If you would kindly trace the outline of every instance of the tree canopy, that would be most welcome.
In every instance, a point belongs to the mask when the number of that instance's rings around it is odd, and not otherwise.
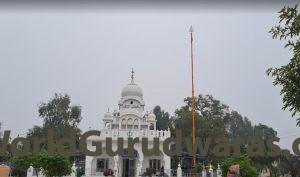
[[[292,57],[289,62],[289,63],[280,67],[274,68],[269,68],[266,73],[274,78],[273,84],[277,85],[282,87],[280,92],[283,97],[283,109],[288,109],[292,114],[292,116],[299,115],[300,111],[300,39],[299,35],[300,31],[300,15],[297,4],[295,7],[286,7],[282,8],[279,12],[279,24],[273,27],[270,31],[274,39],[285,40],[285,47],[289,48],[292,52]],[[300,126],[300,118],[297,118],[297,125]]]
[[[46,153],[41,153],[40,158],[39,156],[39,161],[43,170],[41,171],[48,177],[53,177],[55,176],[60,177],[65,176],[71,174],[71,166],[72,166],[68,158],[58,154],[50,155],[49,155]]]
[[[39,155],[33,155],[31,154],[23,156],[17,156],[13,158],[13,161],[16,166],[21,170],[26,172],[29,167],[31,166],[35,169],[37,174],[38,174],[38,170],[41,168],[44,175],[48,177],[52,177],[56,176],[59,177],[69,175],[71,172],[71,164],[68,158],[64,156],[55,153],[54,155],[48,155],[46,151],[42,151]]]
[[[81,114],[81,110],[80,106],[71,106],[71,100],[69,95],[67,94],[63,94],[65,95],[55,93],[54,97],[46,103],[41,103],[38,110],[39,114],[39,116],[43,119],[44,125],[44,126],[49,127],[53,127],[57,126],[62,125],[66,127],[77,127],[81,120],[82,119]]]
[[[155,106],[155,109],[154,107],[153,112],[156,116],[156,129],[159,130],[167,130],[167,129],[172,127],[171,122],[171,118],[169,113],[164,111],[165,110],[162,110],[160,106]]]
[[[34,136],[39,137],[44,137],[47,133],[47,129],[51,128],[55,130],[54,135],[55,135],[55,139],[66,136],[70,130],[74,130],[75,132],[80,133],[78,126],[82,118],[81,113],[81,107],[77,105],[71,105],[71,97],[67,94],[59,94],[55,93],[53,97],[47,102],[42,102],[39,106],[38,110],[40,118],[44,121],[42,126],[38,126],[36,125],[28,131],[27,135],[28,139]]]
[[[248,118],[243,116],[236,111],[229,108],[229,106],[216,99],[211,95],[198,95],[196,98],[196,136],[201,138],[204,143],[208,137],[213,139],[218,138],[221,136],[226,137],[233,141],[236,139],[240,138],[244,139],[256,137],[260,139],[265,141],[270,138],[276,137],[277,133],[274,129],[265,125],[261,124],[253,125]],[[191,98],[187,97],[184,101],[184,105],[175,111],[175,115],[171,118],[172,117],[160,108],[156,107],[156,110],[161,110],[157,112],[164,112],[165,115],[169,115],[164,119],[160,119],[160,124],[164,124],[164,120],[166,125],[172,125],[172,134],[174,137],[174,130],[182,130],[182,137],[191,137],[192,132],[191,125],[192,120],[191,113]],[[258,169],[265,167],[270,166],[274,159],[266,155],[258,158],[251,158],[251,160],[257,164]],[[220,161],[224,160],[224,158],[215,156],[209,151],[208,153],[207,162],[211,162],[215,164]],[[247,144],[242,144],[242,153],[246,153],[243,149]],[[183,151],[187,151],[187,147],[183,146]]]
[[[282,156],[280,159],[278,166],[281,173],[284,174],[288,174],[288,173],[293,177],[299,177],[300,175],[300,160],[299,156],[297,156],[293,154],[287,154],[286,156]]]

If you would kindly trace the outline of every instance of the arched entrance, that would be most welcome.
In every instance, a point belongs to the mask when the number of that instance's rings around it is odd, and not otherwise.
[[[123,150],[125,151],[123,156],[122,157],[122,163],[123,161],[122,170],[122,177],[134,177],[136,172],[136,161],[138,158],[138,153],[135,149],[134,154],[135,155],[129,156],[127,150],[128,149]]]

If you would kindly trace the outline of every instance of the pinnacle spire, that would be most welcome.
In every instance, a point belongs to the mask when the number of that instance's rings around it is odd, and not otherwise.
[[[131,83],[134,84],[134,71],[132,67],[131,76]]]
[[[190,33],[194,32],[193,26],[190,26],[189,32],[192,32]]]

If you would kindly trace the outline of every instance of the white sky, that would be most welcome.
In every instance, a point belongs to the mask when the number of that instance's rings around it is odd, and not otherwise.
[[[4,129],[11,130],[13,135],[23,134],[34,125],[41,125],[41,120],[38,116],[37,110],[39,102],[49,100],[55,92],[66,93],[70,94],[74,104],[81,104],[83,112],[83,119],[80,126],[83,130],[100,128],[102,115],[106,112],[107,108],[116,109],[121,90],[129,81],[131,67],[135,69],[136,75],[136,83],[143,88],[147,111],[151,110],[155,105],[159,105],[172,114],[183,104],[183,98],[190,96],[190,69],[188,28],[192,23],[195,31],[196,93],[209,94],[229,105],[233,109],[246,116],[254,123],[262,123],[272,127],[280,134],[282,147],[291,149],[291,144],[293,140],[300,136],[300,129],[295,126],[296,122],[287,111],[281,111],[282,102],[279,93],[280,89],[272,86],[272,79],[266,76],[265,71],[268,67],[279,66],[288,62],[291,53],[286,49],[282,49],[284,44],[277,40],[273,40],[268,32],[277,22],[277,12],[280,7],[264,11],[248,12],[230,11],[212,12],[208,11],[198,12],[127,12],[102,13],[96,12],[43,12],[3,11],[0,15],[0,116],[0,120],[4,125]]]

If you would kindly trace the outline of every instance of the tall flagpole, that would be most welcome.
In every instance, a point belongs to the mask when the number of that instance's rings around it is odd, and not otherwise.
[[[190,33],[191,52],[191,68],[192,84],[192,138],[193,152],[196,147],[195,146],[196,133],[195,130],[195,99],[194,82],[194,66],[193,49],[193,27],[191,26],[189,31]],[[196,163],[196,154],[193,153],[193,165],[197,164]]]

